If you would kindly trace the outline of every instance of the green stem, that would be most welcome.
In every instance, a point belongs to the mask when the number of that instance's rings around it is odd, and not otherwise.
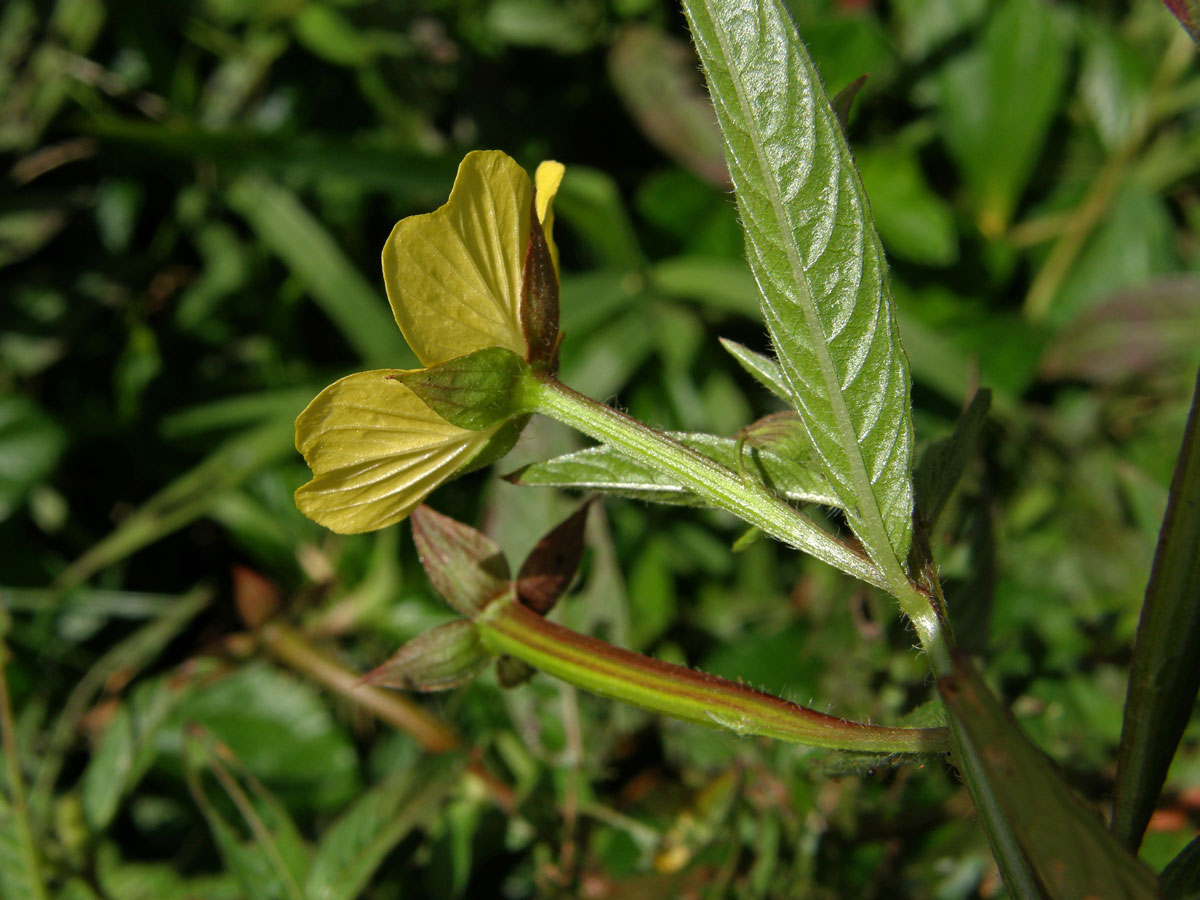
[[[521,384],[522,399],[527,410],[542,413],[616,448],[668,475],[708,501],[754,525],[766,533],[898,598],[903,611],[913,622],[936,675],[948,673],[950,666],[948,630],[935,607],[935,601],[905,578],[888,579],[867,557],[824,531],[789,504],[777,498],[765,488],[626,415],[574,391],[551,378],[527,372]]]
[[[889,591],[891,587],[877,567],[858,551],[829,534],[784,501],[777,498],[765,488],[630,417],[574,391],[552,379],[528,373],[522,384],[522,398],[527,410],[544,414],[614,447],[668,475],[709,502],[760,528],[763,532],[809,554],[861,580]]]
[[[46,900],[47,894],[42,880],[37,849],[30,824],[22,776],[6,674],[8,658],[8,648],[2,639],[7,623],[0,620],[0,750],[3,754],[9,790],[12,816],[9,825],[14,831],[20,859],[19,865],[25,876],[26,895],[33,900]],[[5,615],[0,609],[0,617]]]
[[[510,598],[492,602],[474,620],[484,645],[493,653],[511,655],[549,674],[590,691],[658,713],[710,727],[730,729],[741,735],[757,735],[797,744],[862,752],[943,754],[950,745],[945,728],[896,728],[866,725],[820,713],[738,683],[621,649],[555,624]]]

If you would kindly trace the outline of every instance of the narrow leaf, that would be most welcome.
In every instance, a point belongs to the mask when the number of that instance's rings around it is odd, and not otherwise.
[[[870,75],[865,74],[856,78],[840,90],[832,99],[831,103],[840,125],[845,130],[847,126],[853,106],[854,101]]]
[[[301,282],[366,363],[377,367],[414,365],[417,359],[408,348],[385,303],[382,290],[375,289],[351,263],[326,230],[293,193],[270,179],[259,176],[243,176],[231,186],[228,195],[229,204],[247,220],[263,243],[274,251]]]
[[[768,390],[783,401],[790,403],[791,398],[786,380],[777,362],[771,358],[753,351],[741,344],[721,337],[720,344],[736,359],[743,369]]]
[[[705,506],[705,502],[690,490],[641,462],[630,459],[608,445],[600,445],[545,461],[531,464],[505,477],[510,481],[519,484],[597,491],[639,500],[675,505]],[[821,474],[810,468],[766,450],[758,449],[740,452],[738,440],[699,433],[670,433],[670,437],[735,471],[741,470],[748,479],[756,480],[790,500],[837,507],[840,503]]]
[[[401,649],[383,664],[364,677],[363,682],[383,687],[430,692],[446,690],[465,684],[477,675],[491,658],[480,642],[475,625],[468,619],[460,619],[433,627],[404,644]]]
[[[938,84],[942,131],[947,148],[962,174],[982,233],[996,238],[1006,228],[1029,179],[1062,98],[1068,68],[1069,50],[1060,34],[1054,6],[1041,0],[1005,0],[991,5],[992,14],[976,46],[941,70]]]
[[[1200,836],[1196,836],[1167,866],[1162,873],[1161,882],[1162,897],[1166,900],[1194,900],[1200,896]]]
[[[164,727],[177,704],[187,696],[190,685],[178,678],[160,677],[141,682],[121,705],[106,728],[99,745],[90,757],[81,780],[81,796],[85,818],[95,834],[103,833],[118,812],[120,801],[127,796],[151,767],[158,755],[158,743]]]
[[[186,741],[185,774],[189,790],[205,818],[226,866],[237,879],[250,900],[304,900],[300,885],[307,863],[307,850],[285,809],[258,785],[249,781],[254,797],[246,791],[220,757],[232,762],[232,757],[228,750],[215,745],[197,728],[193,728]],[[203,782],[203,774],[206,770],[214,776],[240,814],[251,835],[251,841],[244,840],[238,828],[226,820],[210,798]]]
[[[499,546],[480,532],[451,518],[438,513],[426,506],[420,506],[411,516],[414,538],[421,561],[434,588],[456,611],[469,618],[480,612],[489,601],[506,591],[510,578],[510,572]]]
[[[582,558],[584,533],[590,503],[585,502],[578,510],[540,539],[522,565],[517,578],[516,586],[519,599],[527,606],[542,615],[550,611],[569,586],[575,575]]]
[[[869,208],[840,126],[787,10],[779,0],[750,3],[686,0],[684,5],[725,138],[726,153],[746,234],[747,256],[762,295],[763,310],[793,403],[808,428],[832,488],[844,505],[852,528],[889,581],[899,590],[905,582],[902,566],[911,538],[911,427],[908,364],[901,347],[882,248],[869,216]]]
[[[976,393],[971,402],[959,418],[951,435],[930,445],[923,454],[914,474],[914,487],[917,509],[927,530],[933,530],[965,467],[973,456],[991,403],[991,390],[983,389]]]
[[[1135,849],[1139,846],[1200,689],[1200,597],[1200,494],[1200,373],[1177,462],[1140,619],[1128,687],[1119,753],[1113,831],[1126,846]]]
[[[448,792],[457,782],[462,772],[462,761],[453,754],[422,760],[416,767],[387,777],[356,800],[323,834],[312,860],[305,885],[305,900],[352,900],[362,895],[372,876],[391,850],[415,827],[440,808]]]
[[[1040,882],[1043,894],[1051,900],[1074,900],[1081,897],[1126,898],[1151,898],[1156,896],[1155,878],[1142,864],[1122,848],[1091,811],[1085,808],[1054,768],[1000,706],[967,659],[959,655],[952,675],[938,681],[939,691],[957,725],[964,752],[972,755],[986,777],[986,785],[974,785],[1001,809],[1020,848]]]
[[[728,188],[728,176],[721,150],[721,138],[710,103],[704,93],[697,77],[695,57],[685,43],[649,23],[628,25],[621,31],[608,56],[608,70],[613,86],[646,137],[669,157],[702,179],[721,188]]]

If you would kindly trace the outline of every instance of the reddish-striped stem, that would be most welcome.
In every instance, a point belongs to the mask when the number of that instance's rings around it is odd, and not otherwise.
[[[553,676],[603,696],[694,723],[811,746],[873,753],[945,753],[950,747],[945,728],[898,728],[867,725],[824,714],[729,680],[630,652],[548,621],[512,598],[494,601],[474,618],[484,645],[494,653],[511,655]]]

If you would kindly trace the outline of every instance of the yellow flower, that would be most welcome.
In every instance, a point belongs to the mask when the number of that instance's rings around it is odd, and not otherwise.
[[[389,236],[382,254],[385,285],[396,322],[421,363],[427,368],[485,348],[500,347],[527,356],[521,314],[523,276],[535,209],[556,270],[557,251],[552,238],[553,216],[551,205],[565,169],[558,162],[542,162],[536,173],[536,195],[527,172],[500,151],[475,151],[461,162],[448,202],[434,212],[401,220]],[[296,504],[304,514],[338,533],[355,533],[381,528],[404,519],[433,489],[476,460],[505,424],[478,431],[459,428],[442,419],[395,377],[405,370],[376,370],[347,376],[320,392],[296,421],[296,444],[315,476],[295,493]]]

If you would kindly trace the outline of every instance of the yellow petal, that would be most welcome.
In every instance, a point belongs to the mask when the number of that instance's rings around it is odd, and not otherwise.
[[[566,168],[557,161],[550,160],[541,162],[536,171],[534,181],[536,189],[536,204],[538,219],[542,226],[554,266],[557,274],[559,268],[559,259],[557,246],[553,238],[554,215],[552,204],[560,186]]]
[[[530,230],[532,187],[528,174],[507,155],[498,151],[469,152],[460,165],[448,202],[433,213],[406,218],[396,225],[383,248],[383,266],[386,290],[398,325],[423,366],[430,366],[488,347],[504,347],[524,356],[525,349],[519,314],[524,258]]]
[[[296,423],[297,447],[313,470],[314,478],[295,492],[296,503],[303,513],[324,526],[341,533],[356,533],[384,527],[404,519],[428,494],[474,458],[497,430],[470,431],[451,425],[426,406],[408,387],[388,377],[402,370],[377,370],[347,376],[322,391],[299,416]]]

